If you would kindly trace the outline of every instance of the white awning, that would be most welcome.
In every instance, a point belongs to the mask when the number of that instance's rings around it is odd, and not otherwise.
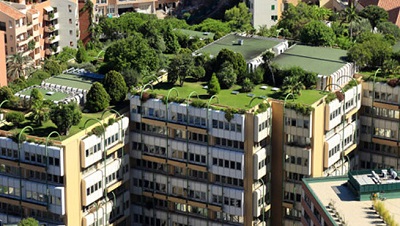
[[[44,10],[47,12],[49,12],[53,11],[53,7],[49,6],[45,7],[44,6]]]

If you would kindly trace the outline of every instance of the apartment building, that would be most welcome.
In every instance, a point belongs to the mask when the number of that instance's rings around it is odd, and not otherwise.
[[[37,66],[46,57],[56,54],[65,46],[76,47],[77,37],[80,38],[77,34],[78,19],[77,4],[74,0],[68,1],[21,1],[15,2],[10,2],[0,1],[0,21],[6,24],[5,36],[6,50],[6,55],[12,55],[18,53],[31,58],[33,63]],[[57,12],[59,8],[62,12]]]
[[[365,169],[388,168],[400,169],[400,137],[399,133],[400,123],[399,119],[400,91],[400,86],[392,86],[388,84],[387,79],[378,77],[375,82],[370,78],[363,82],[362,87],[362,107],[360,112],[361,126],[360,124],[361,132],[361,144],[358,150],[359,160],[359,167]]]
[[[4,223],[18,223],[21,218],[33,217],[43,224],[48,225],[130,225],[125,221],[129,216],[129,208],[130,198],[128,186],[129,172],[129,156],[125,147],[128,137],[128,125],[129,121],[128,117],[117,118],[115,122],[109,123],[109,118],[115,118],[113,114],[101,121],[93,118],[88,121],[95,121],[94,125],[89,126],[67,138],[58,140],[56,133],[50,133],[51,139],[41,137],[27,136],[27,141],[16,142],[21,136],[15,136],[15,139],[8,137],[11,133],[7,131],[1,130],[0,145],[1,150],[0,157],[0,220]],[[91,133],[92,129],[97,126],[103,126],[103,123],[109,124],[105,129],[103,134],[97,135]],[[20,133],[32,132],[31,127],[26,127]]]
[[[258,30],[260,27],[265,26],[269,28],[277,23],[282,13],[283,9],[283,1],[281,0],[250,0],[249,3],[249,9],[252,14],[252,24],[254,28]]]
[[[0,87],[3,86],[7,86],[7,80],[6,61],[6,57],[5,42],[4,37],[5,39],[5,34],[6,26],[4,22],[0,22]]]
[[[399,222],[400,209],[398,206],[400,199],[400,179],[397,175],[396,171],[392,169],[384,169],[380,170],[365,170],[351,171],[346,175],[334,177],[316,178],[307,178],[303,179],[302,187],[303,191],[301,195],[302,212],[301,225],[326,225],[330,226],[343,225],[386,225],[382,218],[372,204],[374,199],[382,203],[393,218],[395,222]]]
[[[132,165],[131,178],[132,207],[131,212],[132,220],[131,225],[234,225],[267,225],[270,205],[269,180],[271,148],[270,144],[271,134],[271,108],[267,108],[264,112],[255,113],[256,107],[244,112],[232,114],[217,109],[193,106],[188,96],[188,102],[176,103],[178,102],[165,103],[156,96],[145,100],[146,93],[134,95],[130,96],[131,124],[131,161]],[[225,106],[221,101],[218,106]]]

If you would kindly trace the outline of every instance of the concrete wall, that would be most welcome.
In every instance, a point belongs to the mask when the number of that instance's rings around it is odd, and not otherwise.
[[[281,0],[250,0],[250,10],[253,15],[252,21],[253,25],[254,28],[258,30],[261,26],[266,26],[269,28],[274,25],[279,21],[277,19],[272,21],[271,16],[275,16],[280,17],[281,13],[281,4],[282,4]]]
[[[51,7],[57,7],[57,11],[59,12],[58,25],[59,23],[60,28],[58,32],[60,37],[59,45],[61,49],[66,46],[74,48],[77,48],[77,30],[80,28],[77,26],[78,18],[78,3],[73,0],[65,0],[61,1],[57,0],[51,0]]]
[[[5,34],[4,31],[0,30],[0,87],[3,86],[7,86],[7,82],[6,65],[6,58],[5,51],[4,34]]]

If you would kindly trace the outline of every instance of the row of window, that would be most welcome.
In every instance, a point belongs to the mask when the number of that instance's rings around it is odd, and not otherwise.
[[[336,154],[336,153],[340,151],[340,143],[330,149],[328,152],[329,152],[329,158]]]
[[[164,226],[168,223],[166,222],[168,221],[157,218],[152,217],[144,216],[140,214],[133,214],[133,222],[139,224],[149,225],[160,226]],[[172,224],[175,226],[175,225],[178,226],[180,224]]]
[[[102,189],[102,182],[100,181],[91,186],[86,189],[86,195],[88,196],[93,193],[101,189]]]
[[[199,200],[205,202],[207,201],[206,194],[206,192],[198,191],[190,189],[188,189],[176,186],[173,186],[172,189],[172,194],[179,196],[188,197],[190,198]]]
[[[398,110],[397,110],[382,108],[365,106],[364,109],[364,113],[367,115],[373,115],[381,117],[395,119],[399,119],[400,117],[400,111]]]
[[[309,129],[309,120],[298,119],[296,118],[285,117],[285,125],[287,126],[291,126],[301,128]]]
[[[267,157],[261,160],[258,164],[258,168],[259,170],[263,168],[265,166],[270,163],[270,156],[267,156]]]
[[[207,217],[208,215],[208,209],[206,208],[195,207],[188,204],[184,204],[176,203],[174,205],[174,209],[178,211],[185,212],[185,213],[188,212],[188,213],[196,215],[200,217]]]
[[[398,94],[394,94],[390,93],[382,92],[375,91],[375,101],[379,100],[382,101],[386,102],[397,103],[398,101]],[[372,98],[373,94],[373,91],[368,90],[364,90],[364,97]]]
[[[397,155],[397,147],[390,146],[376,143],[368,142],[363,142],[362,140],[362,146],[364,150],[374,151],[379,152],[390,154],[394,154]]]
[[[244,183],[242,179],[235,178],[226,176],[219,175],[215,175],[215,182],[218,183],[222,184],[235,186],[239,187],[243,187]]]
[[[213,195],[212,197],[213,203],[221,204],[226,205],[227,205],[240,208],[242,207],[242,203],[240,199],[231,198],[227,197],[225,197],[218,195]]]
[[[239,162],[232,161],[223,159],[215,158],[213,158],[213,165],[216,166],[232,169],[237,170],[241,170],[242,168],[241,163]]]
[[[395,130],[393,130],[385,128],[375,128],[374,131],[374,135],[379,137],[391,139],[397,139],[397,131]]]
[[[332,112],[330,114],[330,120],[332,120],[338,116],[342,116],[341,111],[341,107],[338,108]]]
[[[31,170],[27,170],[27,175],[30,177],[27,179],[31,179],[44,181],[48,180],[46,181],[54,183],[63,184],[64,182],[64,178],[63,176],[59,176],[51,174],[47,174],[47,179],[46,177],[46,173]]]
[[[143,179],[144,180],[135,178],[133,180],[133,185],[136,187],[142,187],[146,189],[146,188],[152,190],[162,193],[166,193],[166,185],[161,183],[150,181]]]
[[[308,176],[301,174],[287,171],[286,174],[286,178],[289,180],[302,181],[303,178]]]
[[[236,223],[244,223],[244,216],[232,215],[228,213],[224,212],[217,212],[217,219],[221,219],[225,221],[228,221]]]
[[[289,134],[287,134],[287,141],[288,145],[292,145],[296,146],[303,147],[311,146],[311,139],[308,137],[300,136]]]
[[[25,152],[25,155],[24,160],[30,162],[36,163],[45,164],[47,160],[46,161],[46,156],[42,155]],[[12,149],[8,149],[3,147],[2,149],[1,147],[1,156],[4,157],[9,158],[18,159],[19,155],[18,154],[18,150]],[[49,157],[48,162],[49,165],[58,166],[60,166],[60,162],[59,158],[51,157]]]
[[[260,124],[258,126],[258,131],[260,132],[265,129],[269,127],[270,126],[270,122],[268,119],[266,120]]]
[[[166,154],[166,148],[164,147],[159,146],[155,145],[151,145],[143,143],[143,151],[149,153],[156,155],[163,156],[167,155]]]
[[[215,145],[224,146],[229,148],[233,148],[243,150],[244,148],[244,142],[239,141],[216,137],[215,140]]]
[[[85,156],[87,157],[96,153],[99,151],[101,151],[101,143],[98,143],[93,146],[85,150]]]
[[[31,191],[26,191],[26,198],[29,199],[41,202],[47,202],[46,195],[47,194]],[[48,200],[50,204],[61,206],[61,199],[60,197],[52,196],[48,196],[49,200]]]
[[[299,157],[286,155],[286,157],[285,162],[287,163],[296,164],[302,166],[308,166],[308,159],[306,158]]]
[[[224,130],[236,132],[241,133],[242,131],[242,125],[234,123],[227,122],[225,121],[221,121],[213,119],[212,121],[213,127],[213,128],[218,129],[224,129]]]
[[[301,194],[294,193],[285,191],[284,194],[284,199],[287,200],[292,201],[301,202]]]
[[[206,163],[206,155],[202,155],[193,153],[189,153],[189,156],[188,153],[183,151],[173,150],[172,153],[172,157],[175,158],[183,160],[187,160],[190,162],[198,164],[202,164],[205,165]]]

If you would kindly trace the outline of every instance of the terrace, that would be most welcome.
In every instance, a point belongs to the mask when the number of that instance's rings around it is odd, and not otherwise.
[[[260,104],[265,98],[281,99],[279,100],[285,99],[282,93],[278,89],[262,84],[256,86],[250,93],[240,93],[241,88],[238,84],[229,89],[221,89],[220,93],[216,95],[219,99],[219,103],[214,102],[213,106],[223,108],[229,108],[249,110],[256,105]],[[186,99],[192,91],[196,91],[200,100],[206,102],[210,97],[207,92],[207,83],[197,82],[185,82],[183,86],[174,86],[168,83],[160,83],[154,86],[153,92],[159,95],[166,96],[171,88],[175,88],[179,93],[179,98]],[[325,94],[320,93],[318,90],[303,90],[301,95],[296,98],[294,102],[303,104],[310,105],[322,98]],[[196,96],[192,94],[192,100],[196,100]],[[171,97],[176,95],[175,93],[171,93]],[[250,101],[254,98],[254,99],[249,107]]]
[[[243,36],[235,34],[229,34],[211,43],[200,49],[195,52],[196,53],[210,54],[212,56],[216,57],[222,49],[228,49],[235,52],[242,54],[245,60],[248,61],[260,56],[262,53],[268,50],[285,41],[283,40],[251,36]],[[241,44],[238,43],[238,40],[243,40],[243,43]]]
[[[307,71],[317,73],[320,75],[330,75],[334,73],[340,69],[348,63],[346,60],[347,56],[347,52],[344,50],[330,48],[324,47],[318,47],[299,45],[295,45],[290,48],[283,53],[276,57],[273,61],[278,67],[283,68],[289,68],[295,66],[300,67]]]

